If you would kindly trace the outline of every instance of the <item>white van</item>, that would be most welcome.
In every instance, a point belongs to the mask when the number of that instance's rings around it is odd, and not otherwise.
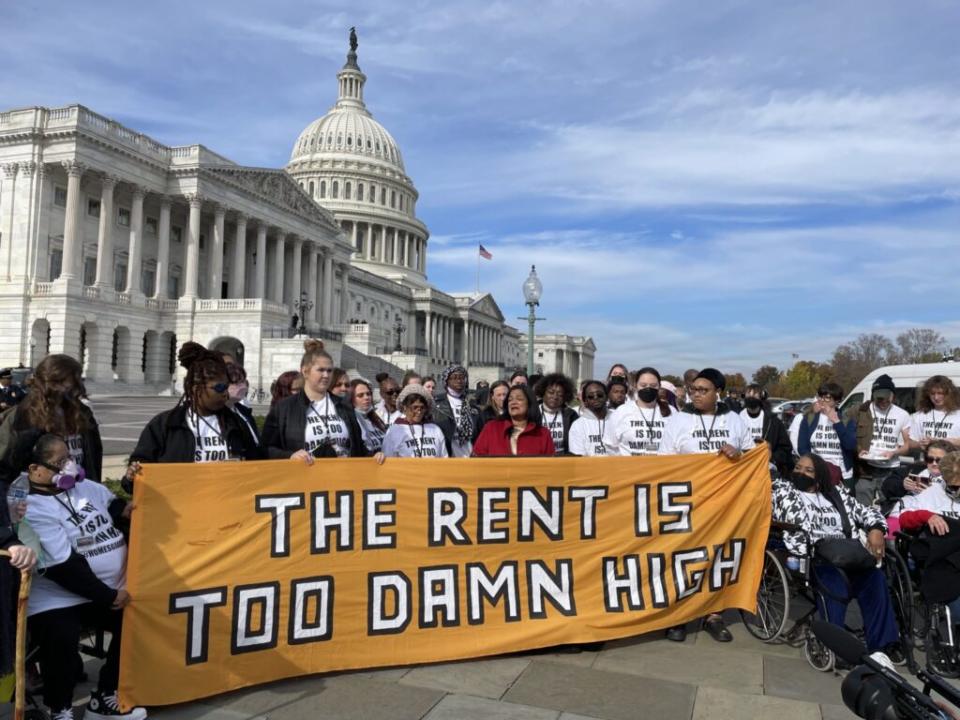
[[[872,385],[876,378],[884,374],[888,375],[892,378],[895,388],[895,403],[911,414],[916,410],[917,391],[927,379],[935,375],[942,375],[951,379],[960,388],[960,362],[929,363],[887,366],[876,369],[865,376],[848,394],[841,405],[841,417],[849,417],[849,413],[855,412],[857,406],[870,399]]]

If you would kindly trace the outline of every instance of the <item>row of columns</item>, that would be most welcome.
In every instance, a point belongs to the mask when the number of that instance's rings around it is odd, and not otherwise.
[[[460,361],[469,364],[496,365],[502,361],[502,346],[503,336],[499,329],[466,320],[464,325],[466,329],[462,350],[458,358],[455,349],[455,335],[457,319],[432,312],[425,312],[425,333],[428,356],[442,362]]]
[[[331,253],[300,237],[293,237],[290,297],[291,305],[305,292],[312,305],[307,320],[328,325],[336,321],[343,322],[347,310],[349,294],[349,269],[347,264],[341,263],[341,318],[333,318],[334,261]],[[161,195],[156,263],[155,288],[141,288],[141,267],[144,223],[143,206],[147,191],[135,185],[132,192],[128,250],[128,262],[125,292],[132,295],[149,293],[156,299],[167,299],[172,198]],[[61,279],[81,280],[82,235],[81,231],[80,182],[87,167],[73,160],[62,163],[67,175],[67,186]],[[95,286],[112,287],[114,194],[118,178],[103,174],[98,237]],[[188,194],[183,197],[190,207],[187,228],[183,297],[200,298],[200,241],[202,214],[205,199],[200,194]],[[220,298],[222,293],[226,208],[213,202],[213,221],[209,230],[210,246],[206,280],[209,297]],[[230,298],[247,298],[246,272],[248,216],[238,212],[237,216],[228,291]],[[267,247],[269,224],[257,220],[256,252],[253,297],[267,298]],[[285,255],[288,233],[276,228],[273,251],[273,279],[270,298],[279,303],[284,303],[285,275]],[[307,288],[300,285],[303,273],[302,258],[305,248],[308,252]],[[322,275],[319,271],[321,255],[323,259]]]
[[[363,248],[358,254],[364,260],[373,262],[388,263],[416,270],[425,274],[426,238],[396,227],[353,221],[351,231],[351,241],[353,248],[357,251],[359,233],[363,232]]]

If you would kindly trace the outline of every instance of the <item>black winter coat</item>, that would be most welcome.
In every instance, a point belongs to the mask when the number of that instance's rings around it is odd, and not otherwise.
[[[266,419],[262,433],[262,443],[268,459],[287,459],[299,450],[305,450],[306,420],[310,405],[310,401],[306,394],[302,391],[282,400],[272,407]],[[367,457],[368,453],[362,437],[362,432],[353,409],[334,401],[332,405],[348,430],[351,457]]]
[[[432,415],[434,421],[441,429],[445,437],[448,450],[452,456],[452,445],[456,435],[456,418],[447,394],[442,393],[436,397]],[[470,442],[475,443],[483,424],[480,419],[480,414],[476,407],[470,404],[465,397],[462,410],[468,412],[471,418],[472,428]]]
[[[195,461],[196,445],[196,437],[187,422],[187,406],[181,404],[170,410],[156,415],[143,430],[136,446],[130,457],[131,461],[154,463],[191,463]],[[225,437],[230,457],[238,457],[247,460],[264,459],[265,455],[260,446],[255,443],[243,420],[227,408],[218,414],[222,428],[225,428]]]
[[[793,468],[793,448],[789,437],[789,433],[780,419],[769,410],[765,410],[762,427],[762,437],[769,444],[771,455],[771,460],[776,466],[782,477],[788,477]]]

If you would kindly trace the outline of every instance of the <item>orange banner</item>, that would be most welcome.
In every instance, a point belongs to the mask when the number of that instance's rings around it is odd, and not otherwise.
[[[770,515],[770,481],[765,444],[735,463],[717,456],[459,459],[389,459],[380,467],[369,459],[325,459],[309,467],[289,461],[147,466],[137,482],[127,584],[133,600],[124,615],[120,691],[123,704],[153,706],[186,701],[249,685],[310,673],[468,658],[561,644],[608,640],[658,630],[726,608],[754,609]]]

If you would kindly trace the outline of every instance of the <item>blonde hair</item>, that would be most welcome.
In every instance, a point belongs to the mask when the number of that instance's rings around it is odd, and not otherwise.
[[[939,465],[941,474],[943,478],[944,482],[948,483],[960,477],[960,452],[955,451],[947,454],[941,459]]]
[[[320,358],[326,358],[333,362],[332,356],[324,350],[324,344],[321,340],[312,338],[304,341],[304,353],[301,359],[300,365],[301,369],[310,367]]]

